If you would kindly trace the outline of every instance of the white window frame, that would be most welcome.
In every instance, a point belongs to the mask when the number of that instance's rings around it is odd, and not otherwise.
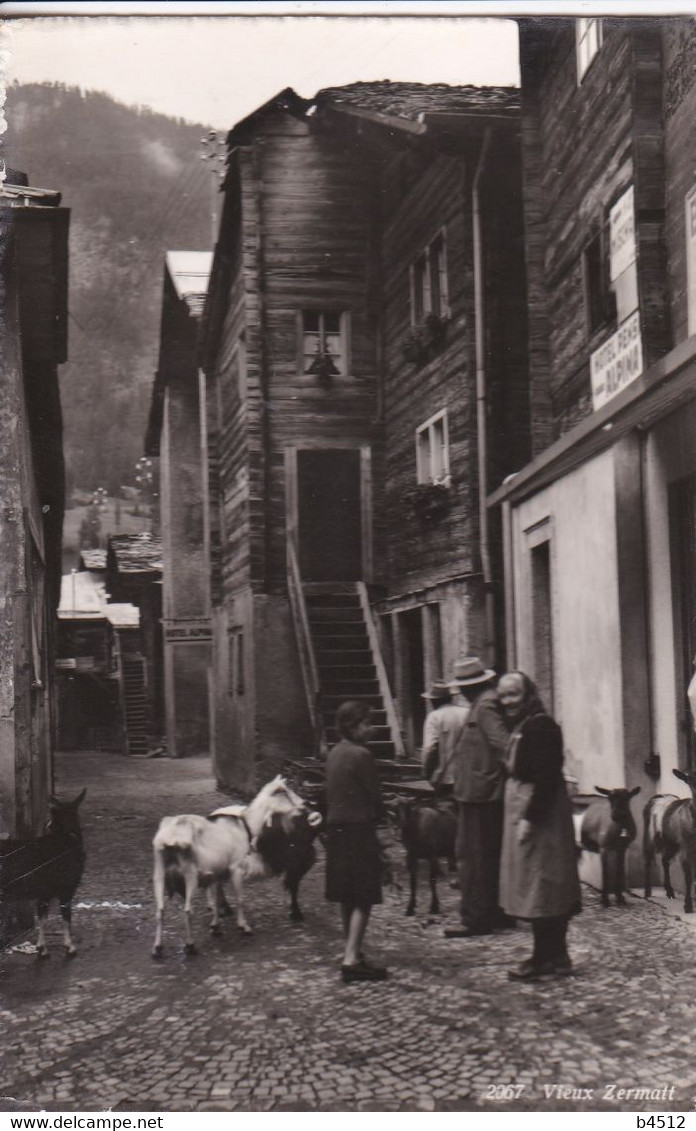
[[[417,326],[427,314],[436,313],[442,318],[450,318],[448,278],[446,229],[443,225],[413,260],[409,269],[411,325]],[[434,254],[438,241],[442,245],[442,257],[438,272],[440,303],[440,312],[434,312],[432,308],[433,284],[433,274],[435,266],[435,258]],[[425,263],[422,309],[422,314],[418,314],[416,308],[417,289],[416,284],[416,269],[421,260]]]
[[[694,185],[685,196],[685,230],[686,252],[687,291],[687,331],[689,336],[696,334],[696,185]]]
[[[417,480],[418,484],[429,484],[436,483],[449,487],[451,482],[448,410],[444,409],[434,414],[416,429],[415,437]],[[439,423],[442,423],[442,442],[438,445],[437,436]],[[435,455],[436,444],[440,450],[440,461],[436,460]],[[441,464],[441,471],[437,470]]]
[[[601,17],[577,17],[575,23],[577,78],[578,85],[580,85],[590,65],[600,50],[603,42],[603,22]]]
[[[305,316],[310,313],[318,313],[320,320],[320,335],[325,335],[326,331],[322,328],[323,320],[326,316],[339,316],[339,334],[341,350],[336,362],[340,377],[347,375],[351,372],[350,343],[350,312],[320,307],[306,307],[299,311],[297,319],[298,331],[298,372],[305,376],[313,376],[305,371],[306,357],[304,348],[305,332]]]

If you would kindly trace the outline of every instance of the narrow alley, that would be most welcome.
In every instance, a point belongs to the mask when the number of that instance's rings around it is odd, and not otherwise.
[[[250,888],[248,914],[256,934],[243,939],[228,919],[221,938],[209,938],[204,899],[199,896],[196,919],[200,955],[183,958],[181,907],[167,908],[164,962],[152,963],[151,839],[161,815],[208,811],[228,800],[215,789],[206,760],[128,759],[111,753],[58,755],[58,790],[63,797],[88,787],[83,810],[88,862],[73,914],[79,957],[63,959],[59,916],[51,909],[48,963],[19,948],[3,953],[0,963],[1,1019],[6,1034],[1,1079],[4,1110],[299,1111],[589,1110],[692,1111],[696,1094],[696,1003],[687,988],[696,956],[696,935],[684,922],[635,897],[625,909],[600,909],[596,892],[584,889],[585,911],[571,926],[570,942],[577,976],[538,985],[510,984],[505,971],[526,953],[529,943],[525,928],[469,942],[444,939],[440,921],[428,923],[426,885],[422,884],[419,916],[404,918],[405,888],[392,887],[374,917],[372,951],[391,968],[386,984],[342,986],[339,980],[340,943],[335,911],[323,899],[323,856],[299,893],[306,917],[299,927],[289,924],[287,897],[274,879]],[[444,881],[439,885],[447,913],[454,918],[456,895]],[[402,851],[394,846],[397,879],[403,880]]]

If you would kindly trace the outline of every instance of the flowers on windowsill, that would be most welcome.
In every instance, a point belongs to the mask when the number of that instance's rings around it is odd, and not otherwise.
[[[448,319],[442,316],[432,313],[427,313],[422,321],[410,329],[404,342],[403,351],[406,360],[419,364],[423,364],[436,354],[445,339],[447,331]]]
[[[445,474],[437,480],[426,483],[417,484],[407,489],[404,495],[404,500],[414,511],[419,518],[425,522],[437,521],[448,512],[451,501],[451,478],[449,474]]]

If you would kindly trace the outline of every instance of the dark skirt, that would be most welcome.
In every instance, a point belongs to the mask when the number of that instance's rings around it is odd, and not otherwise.
[[[330,901],[365,909],[382,902],[380,850],[375,828],[369,824],[346,823],[328,825],[326,835],[326,898]]]

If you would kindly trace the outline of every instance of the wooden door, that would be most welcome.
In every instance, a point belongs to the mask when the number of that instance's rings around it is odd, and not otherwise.
[[[297,456],[298,533],[300,573],[304,581],[349,581],[362,579],[362,564],[361,465],[359,449],[323,449],[318,450],[298,450]]]

